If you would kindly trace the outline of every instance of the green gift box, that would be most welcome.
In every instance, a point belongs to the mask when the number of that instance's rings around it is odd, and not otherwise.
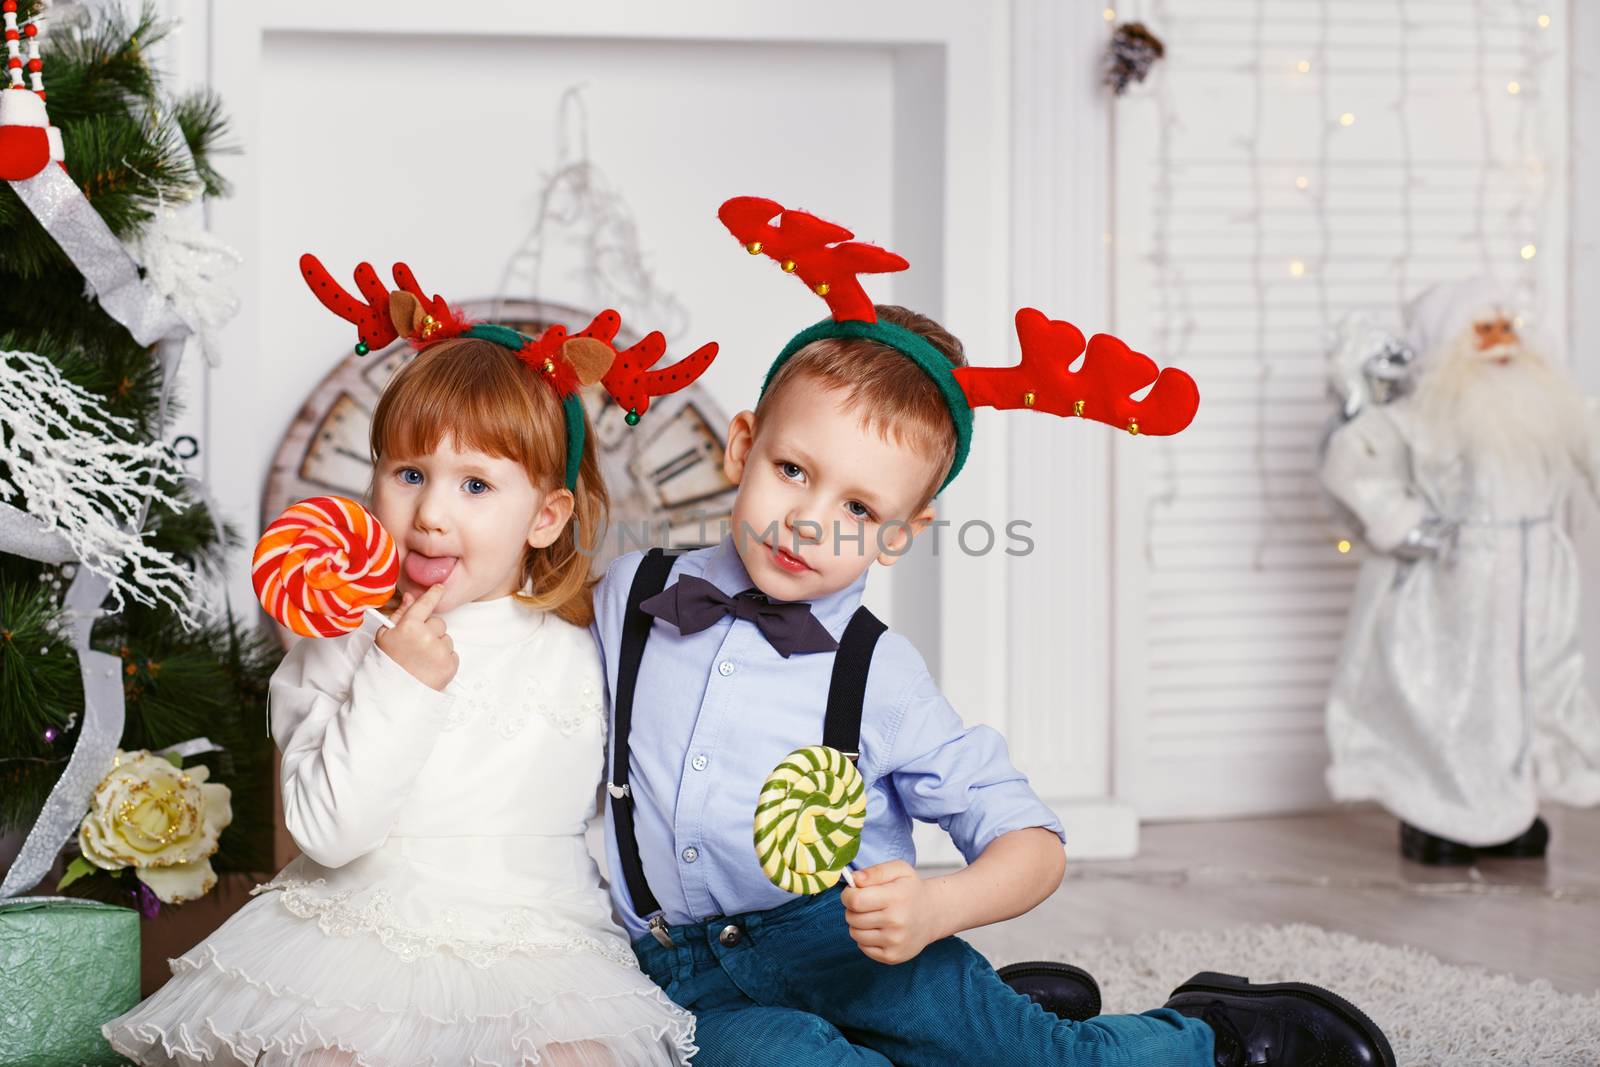
[[[63,897],[22,897],[0,901],[0,1067],[54,1067],[126,1064],[105,1042],[99,1027],[133,1007],[140,999],[140,916],[135,910],[94,901]]]

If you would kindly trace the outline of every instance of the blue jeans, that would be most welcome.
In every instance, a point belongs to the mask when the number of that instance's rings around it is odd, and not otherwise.
[[[1212,1067],[1214,1038],[1209,1026],[1164,1008],[1131,1016],[1101,1016],[1081,1024],[1060,1019],[1009,988],[980,954],[954,936],[930,945],[914,959],[892,967],[869,959],[850,938],[838,887],[815,897],[801,898],[774,909],[673,928],[670,949],[647,934],[632,945],[643,970],[676,1002],[697,1016],[695,1067],[823,1067],[827,1065],[936,1065],[995,1063],[1009,1067],[1056,1064],[1078,1067]],[[718,938],[730,924],[740,931],[731,946]]]

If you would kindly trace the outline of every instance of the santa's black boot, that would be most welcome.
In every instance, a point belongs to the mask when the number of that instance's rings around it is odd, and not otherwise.
[[[1175,990],[1165,1007],[1206,1023],[1213,1032],[1216,1067],[1397,1067],[1393,1052],[1381,1029],[1351,1003],[1324,989],[1301,983],[1252,984],[1246,978],[1203,971]]]
[[[1032,961],[1009,964],[998,969],[998,975],[1015,991],[1028,996],[1046,1010],[1062,1018],[1080,1022],[1098,1015],[1101,1009],[1101,995],[1097,982],[1086,970],[1071,964],[1047,961]]]
[[[1542,858],[1546,853],[1550,835],[1547,824],[1537,815],[1532,825],[1524,832],[1511,840],[1495,846],[1481,847],[1477,850],[1480,855],[1501,858]]]
[[[1432,834],[1403,821],[1400,824],[1400,851],[1405,858],[1425,865],[1436,866],[1467,866],[1475,862],[1478,850],[1471,846]]]

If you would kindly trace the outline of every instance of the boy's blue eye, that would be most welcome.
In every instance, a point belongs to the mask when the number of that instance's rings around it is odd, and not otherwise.
[[[423,480],[423,476],[421,472],[414,468],[406,467],[397,471],[397,475],[404,484],[413,485],[420,485]]]
[[[857,518],[866,519],[871,519],[872,515],[871,511],[864,505],[859,502],[851,501],[846,506],[850,514]]]
[[[487,483],[478,478],[467,478],[463,484],[463,487],[469,495],[481,495],[489,491],[490,487]]]
[[[778,466],[781,473],[785,478],[792,480],[797,479],[803,475],[803,470],[796,464],[788,462],[780,462]]]

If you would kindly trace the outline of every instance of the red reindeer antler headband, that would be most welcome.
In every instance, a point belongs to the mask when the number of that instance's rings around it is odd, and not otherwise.
[[[665,338],[655,330],[625,350],[618,351],[611,342],[621,327],[620,314],[610,309],[601,312],[585,329],[571,336],[562,324],[551,325],[537,339],[501,325],[470,322],[438,295],[427,297],[406,263],[395,263],[392,272],[399,291],[385,289],[370,263],[359,263],[354,272],[356,285],[364,300],[358,300],[335,281],[315,256],[308,253],[300,257],[300,269],[311,291],[328,310],[358,327],[358,356],[387,345],[402,335],[417,349],[455,337],[486,339],[512,350],[521,361],[540,371],[563,405],[568,440],[566,484],[574,490],[585,441],[583,410],[577,393],[580,387],[598,381],[626,412],[625,422],[635,426],[653,398],[675,392],[692,383],[710,366],[719,348],[715,342],[707,343],[683,359],[663,369],[651,370],[666,352]]]
[[[763,391],[790,356],[810,342],[826,337],[866,338],[885,344],[916,362],[940,386],[958,435],[955,457],[941,489],[960,471],[970,448],[972,409],[986,405],[999,409],[1028,408],[1058,415],[1090,418],[1139,434],[1168,435],[1181,431],[1192,421],[1200,400],[1193,378],[1175,367],[1162,368],[1111,335],[1097,334],[1086,342],[1077,327],[1026,307],[1015,316],[1023,356],[1017,366],[1004,368],[951,367],[948,360],[920,335],[893,324],[878,322],[875,308],[856,277],[861,274],[900,271],[909,265],[903,258],[878,246],[854,241],[852,231],[761,197],[736,197],[723,203],[718,217],[752,255],[764,254],[798,277],[826,301],[833,315],[794,336],[768,371]],[[1069,365],[1088,348],[1081,368],[1073,372]],[[1131,396],[1149,385],[1149,393],[1139,401]]]

